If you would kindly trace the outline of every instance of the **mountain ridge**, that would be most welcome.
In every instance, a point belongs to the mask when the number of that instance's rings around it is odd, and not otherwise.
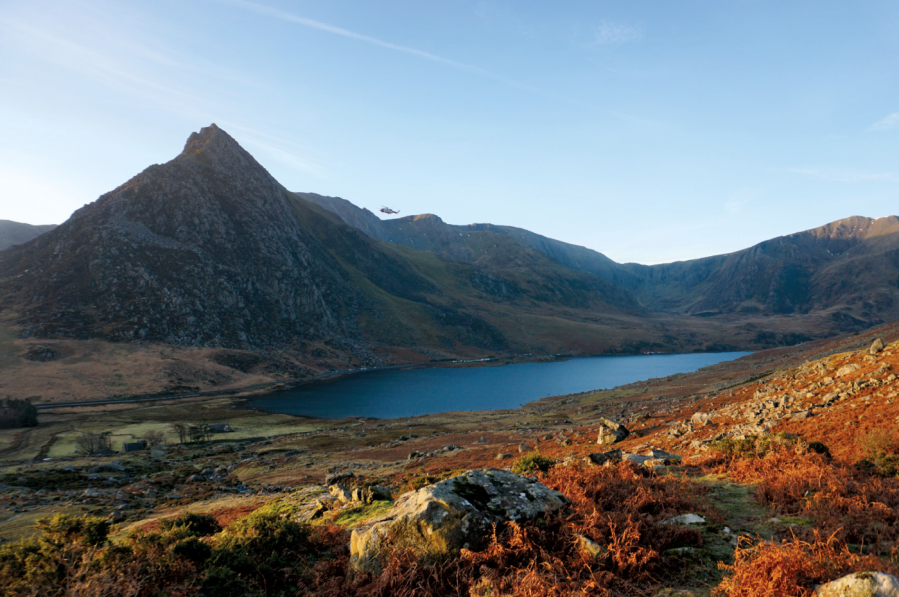
[[[0,318],[23,338],[99,338],[116,342],[157,342],[182,346],[290,353],[300,363],[360,362],[370,365],[413,360],[466,358],[513,353],[623,354],[765,347],[861,329],[898,316],[895,280],[899,279],[895,218],[856,218],[769,241],[732,254],[657,266],[618,264],[600,253],[513,227],[485,224],[454,227],[432,213],[386,220],[343,199],[287,190],[233,138],[214,124],[190,135],[180,153],[168,162],[151,166],[77,212],[62,225],[24,244],[0,252]]]
[[[378,238],[406,246],[425,249],[454,260],[473,261],[471,251],[461,246],[457,236],[473,231],[493,233],[509,237],[523,247],[535,250],[569,268],[594,274],[632,293],[644,306],[653,311],[678,311],[690,315],[701,314],[707,316],[731,312],[763,312],[785,314],[816,308],[839,310],[855,320],[852,305],[859,302],[859,293],[849,297],[835,296],[829,290],[833,277],[824,270],[840,266],[823,254],[833,257],[861,258],[865,263],[861,269],[869,271],[888,271],[898,281],[899,216],[875,218],[851,216],[811,229],[769,239],[745,249],[724,254],[657,265],[620,264],[594,250],[552,239],[518,228],[489,224],[448,225],[433,213],[383,220],[367,212],[381,224],[374,224],[368,217],[363,231],[375,229]],[[319,203],[327,209],[342,201],[339,214],[346,222],[361,219],[349,214],[351,203],[339,198],[329,198]],[[876,302],[889,306],[891,316],[898,317],[895,293],[872,290]],[[830,298],[823,302],[810,301],[796,283],[815,284],[817,295]],[[754,279],[747,279],[743,272],[758,271]],[[890,253],[884,260],[876,258],[880,253]],[[871,324],[882,323],[884,318],[875,318]]]

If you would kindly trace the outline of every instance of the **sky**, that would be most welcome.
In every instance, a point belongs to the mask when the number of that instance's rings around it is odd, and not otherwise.
[[[450,224],[489,223],[515,226],[599,251],[619,262],[662,263],[736,251],[766,239],[819,226],[850,215],[878,217],[899,213],[899,2],[764,1],[760,0],[604,2],[598,0],[557,2],[456,0],[449,2],[398,1],[158,0],[153,1],[1,0],[0,5],[0,219],[38,224],[61,223],[74,211],[154,164],[174,159],[191,133],[213,122],[228,132],[288,189],[343,197],[374,212],[386,205],[405,214],[434,213]]]

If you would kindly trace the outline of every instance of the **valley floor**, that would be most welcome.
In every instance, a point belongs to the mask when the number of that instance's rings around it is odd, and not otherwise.
[[[202,398],[149,404],[47,409],[41,412],[38,428],[0,431],[0,577],[13,571],[10,552],[27,537],[53,537],[53,529],[38,531],[38,520],[56,514],[100,516],[114,523],[110,539],[143,554],[134,544],[186,511],[211,515],[225,528],[284,507],[303,508],[310,488],[324,484],[330,474],[353,473],[353,484],[389,486],[394,496],[473,468],[508,468],[535,450],[557,464],[539,477],[548,485],[570,493],[574,504],[566,517],[544,527],[512,527],[431,574],[405,560],[395,562],[392,580],[349,573],[346,530],[382,513],[389,504],[348,503],[318,514],[303,548],[310,569],[283,582],[318,593],[409,594],[419,585],[449,594],[449,574],[471,594],[545,594],[710,595],[714,588],[726,595],[808,595],[813,585],[868,566],[895,572],[892,547],[899,539],[898,443],[899,383],[893,370],[899,367],[899,325],[889,325],[858,335],[760,352],[701,370],[602,391],[546,399],[515,410],[434,415],[396,420],[312,420],[245,410],[239,397]],[[123,456],[89,457],[76,455],[81,434],[110,432],[115,444],[159,433],[168,445]],[[607,449],[595,443],[601,416],[623,423],[632,434],[612,447],[623,451],[626,462],[609,467],[585,465],[585,457]],[[212,435],[208,441],[179,445],[173,422],[227,423],[234,431]],[[576,535],[590,535],[614,553],[608,562],[588,562],[578,555]],[[664,518],[687,513],[701,514],[707,522],[665,534],[659,524]],[[647,468],[639,456],[654,448],[683,456],[682,462]],[[191,566],[197,586],[210,578],[211,563],[168,561],[166,565]],[[780,588],[765,584],[765,566],[789,569]],[[614,486],[630,488],[617,505],[602,501]],[[203,539],[215,551],[225,540],[216,535]],[[867,349],[879,337],[886,347],[873,355]],[[28,594],[22,587],[3,594]]]

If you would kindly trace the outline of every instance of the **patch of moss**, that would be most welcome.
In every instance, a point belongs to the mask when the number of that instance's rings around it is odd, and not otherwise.
[[[542,455],[536,450],[529,454],[522,455],[512,466],[512,472],[518,474],[524,474],[537,471],[547,472],[555,463],[554,459]]]
[[[362,504],[341,509],[333,520],[334,523],[341,527],[349,529],[359,525],[367,521],[384,515],[391,509],[394,503],[392,500],[380,500],[367,504]]]

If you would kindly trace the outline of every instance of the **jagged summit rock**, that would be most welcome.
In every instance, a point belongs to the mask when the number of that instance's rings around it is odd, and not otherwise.
[[[256,161],[254,157],[240,146],[238,142],[226,132],[213,123],[209,127],[204,127],[198,132],[194,132],[189,136],[181,153],[174,159],[179,160],[193,160],[207,167],[213,168],[221,173],[230,172],[236,172],[245,175],[247,169],[258,169],[274,182],[274,180],[263,166]]]

